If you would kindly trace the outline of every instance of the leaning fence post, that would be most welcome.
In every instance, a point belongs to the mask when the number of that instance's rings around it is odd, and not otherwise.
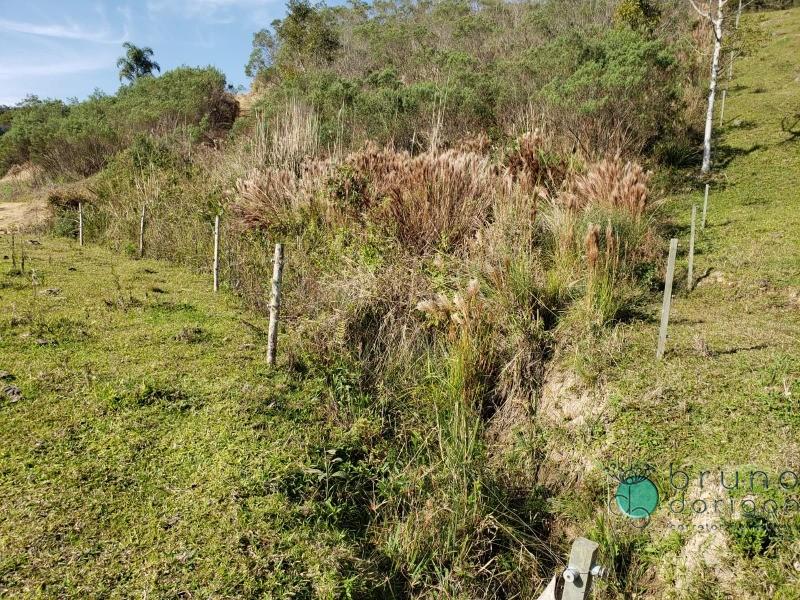
[[[83,247],[83,217],[82,202],[78,202],[78,231],[79,245]]]
[[[213,291],[217,293],[219,286],[219,253],[220,215],[215,215],[214,232],[214,243],[213,266]]]
[[[706,220],[708,204],[709,192],[709,184],[706,184],[705,188],[704,201],[702,215],[701,225],[701,229],[704,229],[706,224]]]
[[[720,123],[719,121],[720,126],[722,126],[724,122],[724,116],[726,97],[727,93],[727,89],[723,90],[723,91],[721,103],[720,114]]]
[[[268,334],[268,364],[273,365],[276,359],[278,326],[280,307],[281,284],[283,265],[283,244],[279,243],[275,245],[273,264],[273,272],[271,289],[270,312],[270,316]]]
[[[140,219],[139,244],[138,250],[140,259],[144,256],[144,233],[145,227],[146,205],[142,204]]]
[[[665,281],[664,295],[663,300],[660,329],[656,356],[659,360],[663,358],[665,348],[671,303],[673,282],[678,240],[674,238],[670,240],[670,246]]]
[[[693,271],[694,255],[695,237],[696,209],[696,205],[693,205],[691,215],[690,241],[689,244],[688,267],[687,281],[688,285],[688,290],[691,291],[693,287]]]

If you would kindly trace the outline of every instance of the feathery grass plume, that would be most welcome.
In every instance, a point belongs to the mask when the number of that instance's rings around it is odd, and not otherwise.
[[[549,143],[540,129],[523,133],[515,142],[512,148],[502,159],[507,172],[514,182],[518,182],[524,191],[530,192],[538,187],[543,186],[552,191],[558,190],[568,172],[567,163],[561,158],[548,152]]]
[[[442,293],[437,293],[434,297],[419,301],[416,305],[416,310],[424,314],[432,325],[436,326],[447,325],[450,334],[463,330],[469,331],[477,326],[484,310],[484,303],[478,296],[480,286],[477,279],[471,279],[463,292],[455,291],[452,300]]]
[[[458,152],[466,152],[478,154],[488,154],[491,149],[491,140],[485,132],[482,131],[475,135],[464,137],[457,142],[454,147]]]
[[[584,241],[588,266],[593,271],[597,268],[600,251],[600,226],[589,222],[587,229],[587,234]]]
[[[406,248],[415,252],[425,253],[436,248],[451,250],[457,249],[487,221],[495,192],[496,182],[488,158],[472,153],[463,153],[450,150],[439,154],[428,153],[409,159],[399,160],[398,169],[388,174],[382,185],[389,200],[380,211],[373,213],[375,223],[394,233]]]
[[[328,160],[311,160],[298,165],[297,171],[272,167],[252,171],[247,177],[241,178],[235,183],[236,195],[231,208],[242,229],[280,229],[284,231],[303,224],[321,220],[331,222],[339,219],[329,197],[319,192],[324,189],[332,171],[332,163]]]
[[[611,221],[609,217],[605,229],[605,245],[606,263],[610,262],[618,257],[618,247],[617,241]]]
[[[558,197],[569,211],[578,211],[593,207],[599,207],[624,210],[637,219],[642,217],[648,207],[648,185],[652,175],[637,163],[631,162],[623,163],[619,156],[612,159],[606,159],[590,166],[587,172],[574,175],[569,182],[567,190]]]

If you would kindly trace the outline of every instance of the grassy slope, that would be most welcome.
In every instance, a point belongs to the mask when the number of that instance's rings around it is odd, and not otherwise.
[[[43,246],[25,245],[39,284],[34,288],[30,277],[4,276],[0,281],[0,370],[11,372],[24,397],[18,403],[0,399],[0,595],[35,597],[173,597],[183,592],[198,597],[322,596],[345,593],[350,576],[368,550],[325,523],[333,520],[321,494],[315,502],[288,502],[294,476],[309,467],[331,468],[326,449],[347,447],[349,439],[368,434],[330,429],[323,409],[327,392],[311,378],[299,384],[265,368],[261,334],[241,322],[243,312],[233,299],[208,292],[209,282],[164,264],[129,261],[95,248],[78,249],[67,241],[43,240]],[[718,156],[730,158],[712,191],[709,226],[699,239],[696,272],[720,271],[725,282],[708,277],[691,295],[678,286],[666,362],[654,362],[655,320],[622,328],[622,348],[605,373],[610,395],[605,428],[592,423],[585,439],[608,460],[649,460],[662,468],[671,461],[705,467],[753,464],[774,469],[799,465],[797,399],[800,389],[800,311],[789,296],[800,288],[800,216],[795,181],[800,171],[800,152],[779,129],[780,118],[800,105],[796,52],[800,30],[800,10],[769,14],[763,26],[774,35],[758,55],[738,61]],[[793,564],[800,553],[784,527],[765,557],[724,559],[736,562],[737,589],[750,589],[756,597],[791,596],[798,583]],[[664,595],[679,572],[680,547],[661,516],[637,540],[634,551],[662,569]],[[685,252],[689,206],[703,200],[696,191],[670,203]],[[606,550],[624,555],[625,530],[605,532],[580,527],[593,537],[607,536]],[[583,514],[593,521],[599,499],[578,507],[561,498],[559,507],[580,522]],[[647,587],[636,574],[617,571],[617,590]],[[722,582],[690,588],[688,597],[717,594]],[[257,316],[244,317],[262,327]]]
[[[666,360],[658,364],[654,359],[658,324],[655,319],[623,329],[623,350],[607,373],[610,405],[608,431],[598,442],[605,460],[648,461],[658,466],[661,485],[666,492],[669,463],[691,465],[696,479],[701,469],[739,469],[744,475],[753,464],[776,475],[788,467],[800,473],[800,302],[796,301],[800,286],[800,143],[781,131],[780,119],[800,109],[800,9],[752,16],[767,34],[767,44],[752,56],[738,60],[716,149],[716,183],[712,185],[708,222],[697,243],[695,273],[700,276],[712,271],[690,294],[686,288],[686,256],[691,205],[703,206],[701,190],[673,198],[667,209],[673,214],[681,258],[676,275],[678,286],[672,309]],[[726,586],[734,586],[737,597],[800,597],[800,571],[797,520],[788,519],[769,539],[772,547],[763,554],[746,560],[732,546],[713,576],[709,570],[688,593],[688,597],[721,597]],[[666,580],[686,578],[681,572],[679,544],[670,552],[657,554],[651,560],[664,568]],[[669,538],[669,520],[662,510],[647,535],[652,542]],[[713,539],[692,540],[689,532],[680,535],[681,543],[702,542],[693,560],[697,563]],[[718,516],[694,517],[693,526],[721,523]],[[657,315],[660,307],[654,304],[651,313]]]
[[[342,444],[328,434],[319,414],[318,389],[300,389],[266,367],[260,317],[244,315],[254,327],[244,325],[239,305],[224,294],[212,295],[209,281],[161,263],[130,261],[91,246],[81,251],[72,241],[42,240],[42,245],[27,244],[26,276],[0,276],[0,371],[11,373],[1,384],[21,387],[23,400],[0,399],[0,596],[49,597],[221,597],[269,597],[273,590],[310,598],[312,588],[322,596],[328,587],[346,588],[351,557],[340,534],[309,518],[309,507],[292,504],[271,489],[316,459],[308,454]],[[4,260],[4,273],[10,271],[10,261]]]

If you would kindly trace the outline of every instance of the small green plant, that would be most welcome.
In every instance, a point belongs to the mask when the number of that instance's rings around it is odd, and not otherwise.
[[[725,529],[728,534],[732,547],[741,555],[747,558],[753,558],[765,554],[775,539],[776,531],[774,524],[765,516],[748,514],[737,520],[730,520],[725,522]]]

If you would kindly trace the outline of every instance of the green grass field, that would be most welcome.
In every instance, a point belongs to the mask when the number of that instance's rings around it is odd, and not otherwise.
[[[290,502],[277,488],[291,490],[292,480],[327,457],[326,450],[341,448],[355,432],[330,434],[320,416],[320,392],[312,383],[294,383],[266,366],[264,324],[259,316],[246,314],[230,296],[211,294],[209,281],[161,263],[130,261],[93,247],[80,250],[73,241],[46,239],[40,246],[26,243],[26,274],[14,274],[7,259],[0,285],[0,368],[3,388],[18,387],[22,398],[3,393],[0,405],[0,596],[101,598],[162,597],[304,597],[346,587],[349,565],[360,559],[350,553],[345,539],[314,517],[317,506]],[[3,254],[9,254],[10,239],[2,238]]]

